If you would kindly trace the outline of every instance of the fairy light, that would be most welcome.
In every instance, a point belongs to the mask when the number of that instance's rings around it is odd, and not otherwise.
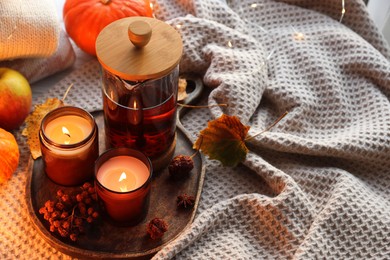
[[[255,35],[259,33],[259,31],[269,35],[272,37],[274,36],[271,34],[265,29],[263,27],[244,18],[241,19],[244,21],[248,26],[249,24],[250,31],[252,32],[252,36],[257,36]],[[293,30],[293,40],[298,41],[305,41],[307,37],[303,32],[297,31],[292,25],[291,27]],[[275,48],[270,51],[270,52],[265,59],[261,64],[258,70],[262,69],[275,53]],[[346,12],[345,5],[345,0],[341,0],[341,15],[339,21],[341,23],[343,19]],[[239,6],[237,12],[238,13],[240,17],[245,13],[243,10],[243,6]],[[259,3],[253,3],[249,5],[249,9],[254,9],[259,7]],[[233,45],[232,45],[231,41],[228,41],[227,46],[231,49]]]
[[[178,22],[175,26],[175,28],[179,30],[185,28],[185,23],[182,22]]]
[[[271,50],[271,52],[267,55],[266,59],[267,61],[270,60],[275,51],[275,49]]]
[[[302,41],[305,40],[305,35],[301,32],[297,31],[292,25],[290,25],[294,32],[293,35],[294,40],[298,41]]]
[[[150,2],[149,5],[152,11],[152,15],[154,19],[155,17],[154,11],[154,7],[153,3]]]
[[[256,36],[260,31],[264,36],[265,34],[268,38],[272,38],[275,41],[274,35],[270,34],[267,30],[258,24],[250,21],[248,19],[242,18],[244,22],[248,25],[251,32],[252,36]],[[262,70],[264,68],[275,52],[275,48],[273,48],[266,57],[257,68],[252,71],[252,73],[255,73]],[[258,3],[253,3],[249,5],[249,9],[255,10],[256,8],[260,8],[260,5],[263,5]],[[238,12],[240,14],[240,18],[243,13],[245,13],[242,6],[239,6]],[[231,44],[229,40],[228,45],[230,48]]]
[[[339,22],[341,23],[345,14],[346,11],[345,6],[345,0],[342,0],[341,3],[342,3],[342,7],[341,14]]]
[[[299,41],[303,41],[305,39],[305,35],[303,33],[299,32],[294,32],[293,38],[295,39],[293,40]]]
[[[10,40],[13,36],[14,33],[17,29],[17,25],[15,24],[12,30],[12,32],[8,35],[7,40]]]
[[[233,48],[233,45],[231,41],[229,40],[227,43],[227,47],[231,49],[232,60],[233,59],[234,61],[235,56]]]
[[[18,24],[19,26],[22,22],[23,24],[22,17],[23,17],[22,12],[21,5],[23,7],[22,0],[20,0],[18,6],[20,6],[16,11],[15,17],[18,17],[13,27],[11,32],[10,33],[7,37],[6,39],[10,41],[16,31],[18,30]]]

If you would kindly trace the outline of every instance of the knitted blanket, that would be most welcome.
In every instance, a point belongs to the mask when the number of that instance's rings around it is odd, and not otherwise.
[[[183,234],[155,255],[156,259],[389,259],[390,253],[390,51],[369,17],[363,2],[356,0],[331,0],[323,1],[301,0],[263,0],[256,3],[246,0],[192,0],[187,1],[158,0],[154,5],[156,17],[167,21],[180,31],[184,44],[184,55],[180,64],[181,71],[194,73],[202,77],[207,88],[201,104],[226,103],[230,106],[190,110],[181,121],[194,139],[209,121],[224,113],[238,116],[243,123],[250,126],[250,134],[258,133],[266,128],[287,110],[287,116],[269,131],[248,141],[249,152],[245,160],[235,168],[224,167],[217,161],[206,159],[206,175],[197,214],[193,223]],[[0,228],[0,258],[48,258],[53,255],[63,259],[67,257],[46,244],[29,222],[23,195],[27,172],[28,153],[22,137],[17,135],[22,147],[22,165],[10,181],[1,188],[0,210],[2,217]],[[75,105],[91,110],[101,109],[100,81],[97,61],[93,60],[57,83],[47,95],[61,97],[68,85],[74,83],[69,100]],[[34,103],[43,102],[45,96],[34,96]]]
[[[60,31],[59,23],[54,4],[52,1],[42,0],[44,1],[18,0],[4,0],[0,2],[0,60],[30,57],[47,57],[54,53],[57,49]]]

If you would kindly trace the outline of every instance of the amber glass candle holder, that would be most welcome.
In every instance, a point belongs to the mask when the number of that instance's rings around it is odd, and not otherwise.
[[[65,106],[56,109],[50,112],[43,118],[40,129],[39,135],[43,161],[44,165],[44,169],[48,177],[54,182],[60,185],[67,186],[74,186],[79,185],[86,181],[93,179],[94,168],[94,164],[99,155],[98,128],[92,115],[83,109],[75,107]]]
[[[111,149],[103,153],[98,159],[95,165],[95,185],[97,194],[99,198],[103,203],[108,216],[115,222],[121,225],[135,225],[144,219],[148,211],[152,176],[152,165],[150,160],[146,155],[139,151],[132,149],[123,147]]]

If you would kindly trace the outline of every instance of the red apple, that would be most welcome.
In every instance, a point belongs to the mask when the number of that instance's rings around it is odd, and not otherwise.
[[[23,123],[30,111],[32,102],[32,93],[30,85],[26,78],[19,72],[9,68],[0,68],[0,128],[10,131],[16,129]]]

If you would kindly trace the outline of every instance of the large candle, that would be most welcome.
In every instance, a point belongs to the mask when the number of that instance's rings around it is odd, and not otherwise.
[[[131,225],[136,224],[144,218],[147,212],[148,208],[150,188],[152,172],[152,168],[150,160],[141,152],[127,148],[116,148],[103,153],[96,162],[95,169],[95,178],[98,196],[103,202],[108,215],[115,221],[122,223],[126,223]]]
[[[50,179],[58,184],[68,186],[79,185],[93,177],[93,169],[94,163],[97,158],[99,153],[98,140],[98,130],[93,117],[86,111],[80,108],[65,106],[54,110],[48,113],[42,121],[40,132],[40,138],[43,161],[46,174]]]

